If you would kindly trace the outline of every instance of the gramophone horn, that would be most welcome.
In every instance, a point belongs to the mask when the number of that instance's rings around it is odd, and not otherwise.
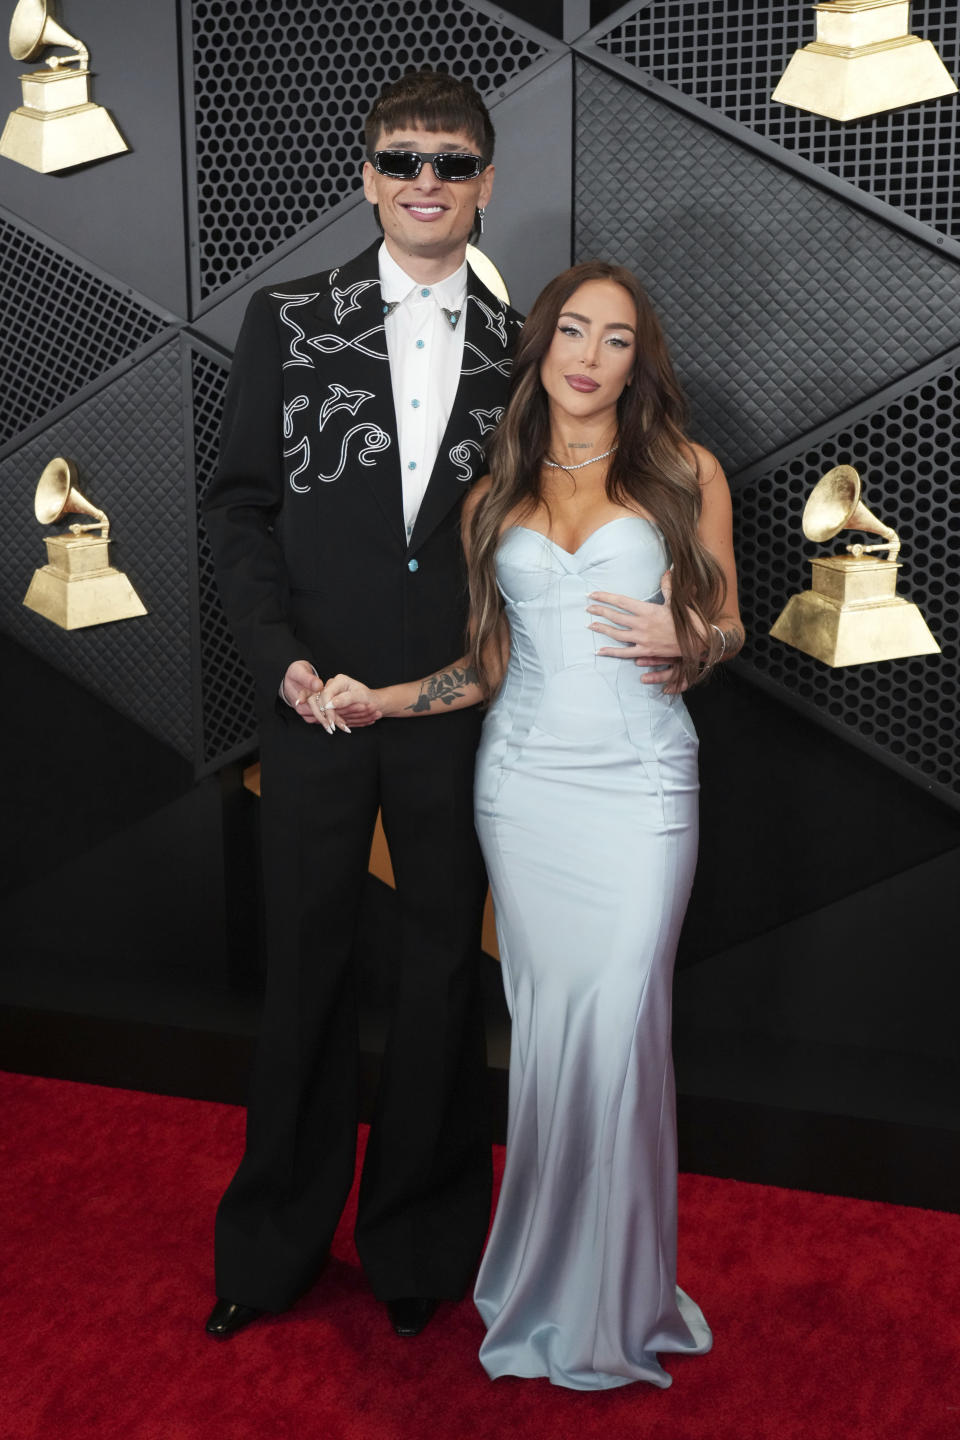
[[[64,514],[77,513],[89,515],[97,522],[108,527],[109,523],[105,513],[89,501],[77,488],[77,472],[75,464],[69,459],[57,457],[46,466],[38,483],[35,498],[35,515],[40,523],[45,525],[57,523]]]
[[[78,52],[85,64],[89,54],[81,42],[67,32],[48,12],[48,0],[19,0],[12,17],[9,39],[10,54],[15,60],[28,61],[37,58],[43,49],[51,45],[63,46]]]
[[[803,533],[808,539],[820,543],[830,540],[841,531],[847,529],[881,535],[899,548],[899,542],[895,531],[879,520],[861,501],[861,482],[859,474],[852,466],[840,465],[830,471],[816,484],[807,501],[802,518]]]

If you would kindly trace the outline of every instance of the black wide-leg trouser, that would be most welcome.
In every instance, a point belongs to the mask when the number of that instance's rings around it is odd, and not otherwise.
[[[355,1242],[376,1297],[460,1297],[471,1282],[489,1222],[491,1161],[485,1094],[485,1050],[478,967],[485,876],[473,825],[473,766],[480,716],[468,712],[395,720],[333,736],[293,715],[270,715],[261,728],[262,837],[268,948],[268,976],[260,1040],[251,1082],[245,1154],[217,1212],[216,1283],[219,1297],[270,1311],[286,1310],[313,1282],[326,1255],[352,1183],[355,1162],[359,1055],[356,988],[352,952],[377,809],[381,808],[398,890],[400,924],[387,960],[397,967],[396,994],[361,1183]]]

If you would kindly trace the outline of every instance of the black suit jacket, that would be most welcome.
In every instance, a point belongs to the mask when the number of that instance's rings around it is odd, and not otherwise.
[[[409,545],[405,535],[400,461],[378,273],[379,242],[341,268],[259,291],[251,299],[239,338],[225,402],[220,465],[204,506],[225,609],[264,706],[273,706],[285,669],[296,659],[310,659],[324,679],[343,670],[375,686],[418,677],[448,664],[463,652],[467,605],[458,517],[466,489],[484,470],[484,444],[502,414],[507,392],[511,351],[522,319],[469,273],[462,370],[456,397]]]

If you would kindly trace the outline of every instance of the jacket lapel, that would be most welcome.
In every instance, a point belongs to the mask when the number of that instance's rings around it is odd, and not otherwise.
[[[470,483],[484,473],[486,444],[502,415],[508,391],[512,349],[521,323],[519,316],[490,293],[469,269],[465,313],[460,322],[465,324],[463,359],[459,384],[450,416],[419,511],[410,544],[411,553],[421,546],[450,510],[462,500]]]
[[[399,446],[380,291],[377,241],[353,260],[329,273],[328,285],[313,307],[313,334],[306,339],[305,348],[316,357],[318,414],[315,421],[321,431],[322,480],[337,467],[346,466],[359,483],[366,484],[398,543],[405,548]]]

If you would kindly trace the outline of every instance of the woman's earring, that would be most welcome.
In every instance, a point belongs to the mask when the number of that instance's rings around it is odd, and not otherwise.
[[[485,207],[477,207],[477,220],[479,227],[479,233],[482,235],[484,231]]]

